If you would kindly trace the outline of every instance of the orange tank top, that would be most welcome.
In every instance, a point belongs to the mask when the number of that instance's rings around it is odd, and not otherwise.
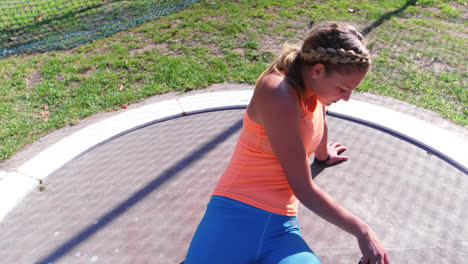
[[[289,216],[293,216],[297,215],[298,201],[289,185],[287,178],[278,160],[273,152],[263,126],[252,121],[249,117],[246,110],[243,121],[243,127],[230,162],[222,175],[215,188],[213,195],[225,196],[248,204],[270,212]],[[300,126],[302,137],[308,157],[314,152],[321,140],[323,134],[324,124],[324,120],[323,105],[315,99],[308,108],[301,102],[303,113]]]

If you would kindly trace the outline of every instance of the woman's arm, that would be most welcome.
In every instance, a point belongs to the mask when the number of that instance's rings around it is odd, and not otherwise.
[[[325,107],[323,107],[324,119],[324,129],[322,138],[320,143],[315,151],[315,156],[317,159],[322,161],[327,160],[329,152],[328,147],[328,123],[326,117]]]
[[[328,123],[326,117],[326,112],[325,107],[323,107],[324,119],[324,129],[322,138],[320,143],[315,151],[315,158],[320,161],[325,161],[325,163],[329,165],[340,161],[344,161],[348,160],[348,156],[339,155],[343,152],[348,149],[346,147],[337,142],[332,141],[328,142]]]
[[[288,178],[289,183],[296,197],[307,207],[328,221],[338,226],[348,232],[357,236],[367,232],[367,225],[344,209],[333,199],[320,188],[313,183],[307,156],[300,130],[301,107],[295,98],[291,95],[286,87],[268,87],[268,81],[264,87],[258,87],[259,91],[255,99],[257,115],[261,121],[268,137],[273,150]],[[285,83],[281,83],[280,86],[285,85]]]
[[[381,243],[373,231],[363,221],[346,210],[324,191],[313,183],[307,156],[300,132],[300,126],[301,108],[294,93],[285,82],[278,83],[276,79],[266,78],[257,87],[254,100],[256,113],[266,132],[273,150],[284,170],[291,188],[302,204],[329,222],[352,234],[357,238],[365,260],[371,260],[371,264],[378,259],[383,261],[379,263],[389,263],[388,257]]]

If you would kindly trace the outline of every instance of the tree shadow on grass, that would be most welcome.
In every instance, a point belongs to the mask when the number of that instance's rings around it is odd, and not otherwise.
[[[368,35],[372,30],[378,27],[387,20],[394,16],[395,16],[401,13],[408,8],[408,6],[416,4],[417,0],[408,0],[403,6],[393,11],[386,14],[385,14],[376,21],[369,26],[363,29],[362,34],[364,36]]]

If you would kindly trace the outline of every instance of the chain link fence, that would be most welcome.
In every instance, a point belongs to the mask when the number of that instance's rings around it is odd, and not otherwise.
[[[141,23],[173,13],[183,9],[200,0],[141,0],[135,1],[113,0],[104,1],[100,0],[45,0],[23,1],[6,0],[0,2],[0,58],[6,57],[16,54],[68,49],[93,40],[98,39],[135,26]]]

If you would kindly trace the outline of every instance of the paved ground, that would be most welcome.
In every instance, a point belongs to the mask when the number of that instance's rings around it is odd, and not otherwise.
[[[228,162],[241,128],[244,109],[239,109],[191,115],[147,126],[121,136],[98,147],[71,161],[48,177],[46,182],[20,202],[0,223],[0,260],[4,263],[182,263],[192,235],[202,216],[214,185]],[[349,161],[332,167],[311,166],[316,182],[347,208],[369,223],[384,242],[394,263],[463,263],[468,257],[468,229],[465,225],[468,214],[468,175],[428,152],[390,135],[368,127],[329,116],[330,138],[338,140],[348,147]],[[354,238],[322,220],[305,208],[300,208],[299,220],[304,236],[323,263],[357,263],[360,253]]]

